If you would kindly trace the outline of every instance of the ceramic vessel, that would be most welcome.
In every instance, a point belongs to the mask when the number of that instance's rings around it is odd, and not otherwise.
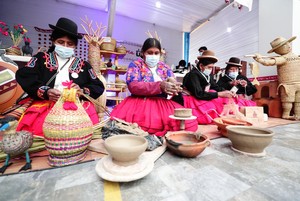
[[[210,145],[210,142],[207,136],[203,135],[198,139],[197,134],[191,132],[183,131],[176,131],[174,132],[168,132],[165,137],[166,137],[166,142],[167,146],[171,151],[177,155],[190,158],[198,156],[206,147]]]
[[[192,109],[188,108],[178,108],[174,109],[174,116],[177,117],[191,117],[192,115]]]
[[[127,134],[123,134],[119,135],[111,136],[104,141],[104,145],[107,151],[112,158],[114,163],[115,163],[122,166],[127,166],[132,165],[138,162],[138,159],[141,154],[146,150],[148,143],[146,139],[144,137]]]
[[[247,153],[252,154],[260,154],[264,155],[265,153],[265,149],[271,142],[274,134],[271,130],[263,128],[252,126],[235,126],[231,125],[226,127],[228,136],[232,143],[232,148],[235,150],[240,151],[247,154]]]
[[[253,124],[247,121],[242,120],[233,118],[229,118],[219,117],[220,118],[216,118],[213,120],[216,125],[218,126],[218,130],[220,131],[223,136],[228,137],[227,131],[226,127],[230,125],[248,126],[253,126],[251,125]]]

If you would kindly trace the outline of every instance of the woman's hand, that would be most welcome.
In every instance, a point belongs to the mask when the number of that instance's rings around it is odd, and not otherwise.
[[[169,82],[165,80],[166,81],[162,81],[160,85],[160,87],[162,91],[163,92],[164,92],[169,95],[178,95],[178,89],[175,83]]]
[[[83,92],[83,88],[82,90],[79,85],[75,83],[72,83],[71,86],[71,88],[77,89],[78,91]]]
[[[237,86],[239,83],[239,81],[238,80],[234,80],[229,83],[233,86]]]
[[[242,87],[246,87],[247,85],[247,81],[245,80],[239,80],[239,83]]]
[[[234,93],[230,91],[227,90],[225,91],[218,92],[218,97],[222,97],[231,98],[235,96],[235,93]]]
[[[49,100],[56,102],[59,98],[61,96],[61,92],[59,90],[55,89],[51,88],[53,89],[49,89],[47,92],[47,93]]]

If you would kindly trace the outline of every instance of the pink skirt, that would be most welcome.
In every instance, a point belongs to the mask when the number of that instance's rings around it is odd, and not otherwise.
[[[197,117],[198,124],[211,124],[213,121],[213,119],[219,117],[218,115],[219,113],[220,115],[223,110],[224,105],[228,99],[224,98],[217,98],[210,100],[209,101],[196,99],[194,96],[186,95],[183,96],[184,100],[184,106],[187,108],[191,108],[192,110],[193,115]]]
[[[16,131],[26,130],[27,131],[31,132],[35,136],[44,137],[43,128],[43,124],[45,120],[46,117],[54,105],[56,103],[52,101],[34,101],[30,107],[24,112],[19,121]],[[93,124],[99,123],[99,119],[98,115],[94,106],[91,102],[87,101],[84,101],[82,105],[89,116]]]
[[[238,108],[249,106],[256,106],[256,102],[245,98],[245,97],[242,96],[238,96],[233,99],[235,103],[240,107]]]
[[[115,107],[111,113],[111,117],[115,117],[123,120],[130,123],[137,123],[142,129],[150,134],[154,134],[157,136],[163,136],[169,131],[176,131],[180,130],[180,121],[169,118],[169,116],[174,114],[174,108],[184,108],[181,105],[171,100],[168,100],[164,98],[154,97],[145,97],[147,98],[139,97],[133,97],[131,96],[124,99],[120,104]],[[198,128],[198,124],[196,120],[185,120],[185,130],[195,132]]]

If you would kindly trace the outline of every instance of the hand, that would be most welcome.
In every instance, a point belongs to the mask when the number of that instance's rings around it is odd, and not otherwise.
[[[237,86],[239,84],[239,80],[234,80],[229,83],[233,86]]]
[[[257,53],[255,53],[253,59],[260,63],[261,62],[265,60],[263,59],[261,54]]]
[[[83,88],[82,90],[79,85],[75,83],[72,83],[71,86],[71,88],[77,89],[78,91],[83,92]]]
[[[49,100],[56,102],[59,98],[61,96],[61,92],[59,90],[55,89],[49,89],[47,92],[47,94],[49,98]]]
[[[178,92],[177,87],[175,83],[169,82],[165,80],[166,81],[162,81],[160,85],[160,87],[162,91],[163,92],[164,92],[169,95],[178,95]]]
[[[231,98],[235,96],[235,93],[234,93],[230,91],[227,90],[225,91],[218,92],[218,97],[222,97]]]
[[[239,83],[242,87],[246,87],[247,85],[247,81],[245,80],[239,80]]]

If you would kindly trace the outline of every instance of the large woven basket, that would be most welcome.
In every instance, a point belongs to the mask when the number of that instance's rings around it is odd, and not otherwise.
[[[76,95],[76,89],[64,89],[62,95],[47,116],[43,125],[43,129],[45,137],[45,145],[50,154],[49,158],[49,162],[51,166],[63,166],[76,163],[85,158],[86,151],[88,146],[92,138],[93,130],[93,125],[88,115],[80,103],[78,98]],[[64,109],[66,102],[73,102],[77,106],[77,110],[68,109]]]
[[[101,50],[110,51],[114,52],[116,48],[116,40],[112,38],[109,39],[112,41],[108,42],[103,42],[100,47]]]
[[[88,61],[91,65],[96,73],[97,74],[101,73],[100,72],[101,60],[100,51],[100,47],[97,45],[92,44],[94,43],[89,43],[88,52]]]

